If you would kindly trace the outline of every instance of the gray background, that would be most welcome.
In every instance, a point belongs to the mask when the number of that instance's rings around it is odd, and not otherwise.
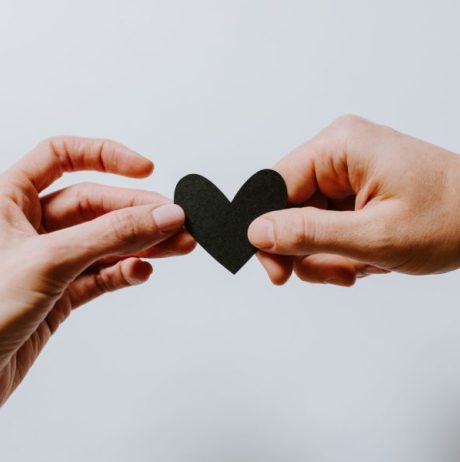
[[[229,462],[460,461],[460,312],[458,300],[459,273],[419,279],[396,275],[372,277],[349,289],[304,284],[294,280],[282,288],[271,287],[255,258],[234,278],[199,249],[191,256],[156,263],[156,276],[146,286],[107,296],[74,313],[51,341],[25,381],[0,413],[0,459],[6,461],[96,461]],[[272,165],[279,157],[344,112],[357,113],[454,150],[460,150],[460,34],[458,1],[241,1],[102,1],[0,0],[0,167],[4,169],[43,138],[60,133],[114,138],[151,157],[158,166],[153,178],[141,182],[92,174],[77,174],[60,181],[55,187],[86,180],[154,189],[171,195],[178,178],[193,171],[210,177],[231,197],[254,171]]]

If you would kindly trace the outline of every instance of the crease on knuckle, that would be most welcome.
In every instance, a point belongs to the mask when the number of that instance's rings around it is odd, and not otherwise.
[[[117,274],[118,286],[119,288],[131,286],[132,284],[129,280],[126,274],[123,264],[120,263],[117,268]]]
[[[74,309],[79,306],[79,300],[77,294],[75,293],[75,289],[74,289],[71,284],[67,290],[66,293],[67,300],[69,305],[70,305],[71,309]]]
[[[100,139],[95,142],[95,150],[96,148],[95,156],[97,160],[98,164],[98,169],[102,172],[113,172],[115,163],[117,157],[120,153],[121,147],[118,143],[110,139],[104,138],[105,139]]]
[[[300,212],[300,209],[298,212],[293,214],[293,218],[290,224],[290,229],[288,247],[294,249],[303,249],[307,247],[310,243],[311,239],[312,227],[312,223],[307,220],[306,214]]]
[[[59,166],[63,172],[75,171],[77,168],[74,159],[70,153],[68,145],[73,142],[72,137],[60,136],[49,138],[42,142],[43,145],[48,148],[49,152],[55,157]]]
[[[399,233],[395,234],[394,231],[395,227],[393,223],[389,223],[384,219],[380,219],[371,224],[369,229],[366,231],[369,237],[369,247],[368,251],[373,255],[373,257],[380,261],[391,261],[394,255],[398,255],[402,250],[405,244],[406,239],[404,238],[405,233]]]
[[[110,228],[114,238],[118,242],[125,244],[131,244],[140,233],[139,226],[134,218],[131,214],[127,213],[123,214],[118,213],[116,214],[112,214],[110,218]]]
[[[104,271],[100,271],[100,272],[94,275],[94,284],[99,294],[101,294],[114,291],[115,289],[113,282],[106,272]]]
[[[109,148],[111,144],[110,140],[102,139],[97,144],[97,146],[96,157],[99,164],[99,170],[102,172],[107,172],[108,170],[108,165],[106,160],[107,152],[109,152]]]
[[[97,217],[98,215],[94,209],[93,205],[94,197],[90,198],[88,192],[94,185],[94,183],[89,182],[85,182],[78,185],[74,186],[73,193],[71,190],[71,194],[75,194],[76,201],[80,217],[85,221],[89,221]]]
[[[124,287],[128,287],[132,285],[128,279],[126,275],[122,264],[118,263],[114,268],[106,270],[101,271],[94,276],[94,283],[97,288],[98,292],[101,294],[115,291]]]

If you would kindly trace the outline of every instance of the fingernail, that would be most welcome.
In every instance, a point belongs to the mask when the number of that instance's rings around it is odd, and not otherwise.
[[[182,226],[184,222],[185,216],[183,209],[179,206],[175,204],[167,204],[156,208],[153,212],[153,217],[157,226],[159,230],[165,232],[174,230]]]
[[[150,277],[153,272],[153,268],[148,262],[142,261],[137,262],[137,267],[134,273],[129,275],[125,276],[129,283],[133,286],[139,285],[145,283]]]
[[[273,223],[269,220],[262,218],[252,223],[248,231],[248,235],[249,239],[254,246],[261,249],[265,249],[273,247],[275,243],[275,240]]]

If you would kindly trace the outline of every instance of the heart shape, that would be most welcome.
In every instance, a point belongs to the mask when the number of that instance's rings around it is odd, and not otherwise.
[[[254,219],[265,213],[286,208],[288,203],[287,190],[286,184],[280,174],[271,169],[265,169],[258,172],[248,179],[235,196],[232,202],[211,182],[203,176],[195,174],[187,175],[179,181],[175,189],[174,202],[184,209],[186,217],[186,228],[201,246],[213,257],[227,269],[234,274],[253,256],[257,249],[251,245],[247,237],[247,231],[249,226]]]

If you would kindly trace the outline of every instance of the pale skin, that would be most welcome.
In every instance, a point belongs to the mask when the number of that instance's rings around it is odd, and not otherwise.
[[[258,255],[274,284],[285,284],[293,271],[301,280],[317,283],[329,283],[345,286],[353,286],[357,277],[394,271],[416,275],[448,272],[460,267],[460,156],[456,154],[355,116],[346,116],[340,118],[309,141],[284,157],[274,168],[286,179],[291,209],[266,214],[253,222],[248,231],[249,240],[262,251]]]
[[[153,267],[144,259],[185,254],[194,249],[195,242],[183,228],[185,218],[182,209],[157,193],[91,184],[75,185],[46,196],[42,192],[64,173],[79,170],[93,170],[139,178],[151,175],[153,168],[151,161],[119,144],[109,141],[62,137],[45,141],[0,177],[0,404],[4,403],[21,381],[50,337],[74,309],[107,292],[142,283],[149,279]],[[285,178],[292,208],[264,215],[253,222],[248,231],[249,240],[260,249],[258,256],[274,284],[284,284],[294,271],[301,280],[350,286],[361,276],[397,271],[412,274],[440,273],[460,268],[460,156],[355,116],[347,116],[339,119],[312,139],[283,158],[274,168]]]
[[[144,259],[186,254],[194,248],[195,242],[183,228],[185,218],[182,209],[158,193],[92,184],[75,185],[49,195],[43,195],[42,191],[66,172],[81,170],[93,170],[138,178],[149,176],[153,170],[152,162],[127,148],[112,141],[62,137],[45,141],[19,162],[0,176],[0,297],[0,404],[4,403],[22,380],[49,338],[74,309],[107,292],[143,283],[148,280],[152,272],[152,265]]]

